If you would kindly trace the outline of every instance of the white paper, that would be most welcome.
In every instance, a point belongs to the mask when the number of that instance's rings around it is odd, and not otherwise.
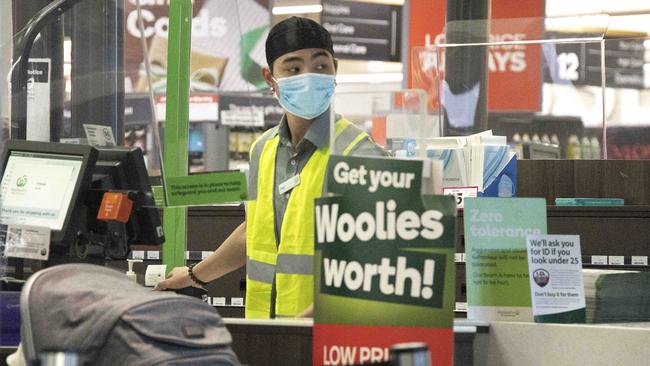
[[[116,146],[116,141],[111,127],[110,126],[90,124],[83,124],[83,125],[89,145],[97,147],[112,147]]]
[[[427,158],[443,161],[443,187],[462,186],[468,185],[468,180],[466,175],[467,167],[465,148],[445,148],[434,146],[429,146],[427,149]]]
[[[526,239],[528,256],[529,273],[534,316],[564,313],[578,309],[585,308],[585,302],[581,256],[579,235],[528,235]]]
[[[456,204],[457,208],[462,209],[464,208],[464,202],[465,198],[470,197],[477,197],[478,193],[478,187],[474,186],[475,187],[447,187],[443,188],[443,195],[449,195],[454,196],[456,200]]]
[[[27,99],[27,119],[26,132],[27,140],[40,141],[50,141],[50,99],[51,61],[49,58],[30,58],[28,64]]]
[[[50,240],[51,232],[49,228],[37,226],[8,225],[5,246],[5,256],[28,259],[45,260],[49,259],[50,245]]]
[[[168,265],[163,264],[159,265],[148,265],[146,269],[145,276],[145,286],[149,287],[153,287],[157,285],[161,281],[165,278],[167,266]]]

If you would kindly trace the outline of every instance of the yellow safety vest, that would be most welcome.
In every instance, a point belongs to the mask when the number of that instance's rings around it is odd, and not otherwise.
[[[274,190],[278,188],[274,183],[275,164],[279,134],[265,142],[259,159],[257,193],[256,199],[248,201],[246,229],[247,275],[245,314],[246,318],[270,318],[272,288],[274,278],[276,283],[276,293],[275,312],[277,317],[294,317],[313,303],[314,208],[314,200],[321,196],[330,151],[329,144],[321,149],[316,149],[300,173],[300,184],[292,189],[281,228],[281,237],[278,244],[275,237],[273,200]],[[335,134],[337,147],[344,141],[343,155],[347,155],[368,134],[359,129],[346,119],[341,119],[336,122]],[[254,150],[254,144],[251,148],[251,158]]]

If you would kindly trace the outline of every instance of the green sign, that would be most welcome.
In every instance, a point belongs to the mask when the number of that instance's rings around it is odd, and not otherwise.
[[[441,308],[442,304],[446,262],[446,256],[442,254],[402,251],[404,250],[369,251],[362,246],[356,245],[341,251],[334,248],[323,250],[323,264],[320,282],[321,293],[361,299],[375,300],[390,303]]]
[[[381,353],[375,361],[386,361],[388,347],[393,344],[407,342],[425,342],[440,365],[452,365],[453,337],[453,312],[455,300],[455,271],[454,254],[456,211],[454,198],[450,196],[421,196],[422,162],[374,158],[343,157],[331,156],[328,167],[328,191],[340,194],[316,200],[314,209],[315,233],[314,277],[315,283],[313,356],[315,365],[336,364],[337,349],[343,346],[349,353],[349,364],[370,361],[365,356],[372,349]]]
[[[528,321],[532,320],[531,300],[526,247],[526,235],[546,234],[547,228],[545,200],[540,198],[466,198],[465,203],[464,218],[468,312],[468,318],[475,320],[499,320]]]
[[[247,194],[246,181],[245,174],[241,172],[215,172],[217,173],[197,174],[188,176],[180,177],[167,178],[166,183],[169,206],[180,206],[203,205],[220,203],[235,202],[246,200]]]
[[[361,195],[360,197],[379,192],[393,198],[403,198],[419,199],[422,181],[422,161],[416,160],[400,160],[377,158],[342,156],[332,155],[329,160],[328,167],[327,192],[341,194],[346,196]]]

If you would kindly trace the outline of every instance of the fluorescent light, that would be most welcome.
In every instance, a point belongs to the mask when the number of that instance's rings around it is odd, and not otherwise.
[[[322,12],[322,5],[299,5],[295,6],[280,6],[272,8],[272,13],[275,15],[298,14],[314,13],[318,13]]]
[[[403,78],[403,73],[367,73],[365,74],[337,74],[336,79],[337,83],[375,83],[398,82],[402,82]]]

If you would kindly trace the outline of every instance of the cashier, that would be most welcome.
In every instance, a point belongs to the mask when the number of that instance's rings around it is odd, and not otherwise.
[[[271,128],[252,144],[250,152],[249,199],[245,222],[238,226],[215,252],[201,262],[185,267],[174,268],[166,279],[158,284],[156,289],[173,289],[191,286],[201,286],[245,265],[247,272],[245,313],[247,318],[298,317],[311,316],[313,297],[314,209],[314,199],[321,196],[329,154],[334,152],[329,144],[330,112],[329,108],[336,84],[335,78],[337,66],[330,34],[316,22],[306,18],[292,17],[277,24],[270,30],[266,43],[266,57],[269,67],[262,69],[264,79],[286,112],[278,126]],[[343,117],[336,115],[335,133],[337,137],[334,149],[337,154],[374,155],[386,155],[367,134]]]

